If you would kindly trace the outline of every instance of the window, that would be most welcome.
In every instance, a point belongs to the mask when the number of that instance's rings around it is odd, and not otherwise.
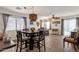
[[[21,30],[25,28],[25,26],[24,19],[20,17],[21,18],[17,18],[17,30]]]
[[[6,31],[11,30],[20,30],[25,28],[24,21],[25,20],[21,17],[19,17],[9,16],[8,22],[7,25]]]
[[[64,35],[70,35],[72,31],[75,31],[76,27],[76,19],[67,19],[69,20],[64,20]]]
[[[50,29],[50,22],[48,21],[45,23],[46,29]]]
[[[46,21],[46,20],[42,22],[42,27],[44,27],[46,29],[50,29],[50,21]]]
[[[16,28],[16,18],[14,17],[9,17],[6,29],[7,31],[10,30],[15,30]]]

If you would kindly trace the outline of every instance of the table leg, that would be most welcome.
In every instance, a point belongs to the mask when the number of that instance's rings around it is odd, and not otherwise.
[[[32,50],[33,50],[33,43],[34,41],[31,37],[30,41],[30,45],[29,49]]]

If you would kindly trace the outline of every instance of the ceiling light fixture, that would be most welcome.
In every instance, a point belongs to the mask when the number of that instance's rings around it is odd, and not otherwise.
[[[54,15],[51,17],[54,19],[59,19],[61,18]]]
[[[33,13],[29,14],[29,19],[32,21],[36,21],[37,19],[37,14],[34,13],[34,7],[32,7],[33,9],[32,8]]]
[[[29,14],[29,19],[32,21],[36,21],[37,19],[37,15],[38,14],[34,13],[34,8],[35,10],[34,6],[29,6],[25,7],[17,7],[15,8],[19,10],[23,9],[27,11],[28,11],[28,14],[31,9],[32,11],[33,12]]]

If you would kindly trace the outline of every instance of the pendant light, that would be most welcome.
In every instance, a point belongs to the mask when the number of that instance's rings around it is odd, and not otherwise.
[[[32,11],[33,9],[33,13],[30,13],[29,15],[29,19],[32,21],[36,21],[37,19],[37,14],[34,13],[34,8],[33,6],[32,9],[33,7]]]
[[[51,17],[54,19],[59,19],[61,18],[54,15]]]

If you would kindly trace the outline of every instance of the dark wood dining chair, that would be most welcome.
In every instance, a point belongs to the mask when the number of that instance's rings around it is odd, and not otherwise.
[[[23,38],[22,36],[22,32],[21,31],[17,31],[17,38],[16,49],[16,53],[19,49],[21,53],[22,49],[27,48],[27,40],[28,42],[29,38]],[[24,44],[24,48],[23,46]]]
[[[23,31],[27,31],[26,32],[30,30],[28,28],[24,28],[26,29],[23,29]]]
[[[29,42],[30,46],[29,49],[32,50],[33,50],[33,47],[36,47],[37,42],[36,39],[37,41],[39,34],[38,36],[38,32],[34,32],[30,33],[30,38]]]
[[[41,51],[41,47],[44,47],[44,51],[46,51],[45,40],[45,32],[44,31],[40,31],[36,34],[36,38],[34,38],[35,43],[37,44],[37,48],[39,49],[39,53]]]
[[[39,31],[39,38],[38,45],[40,49],[43,45],[44,47],[44,51],[46,51],[45,39],[45,32],[43,31]]]

